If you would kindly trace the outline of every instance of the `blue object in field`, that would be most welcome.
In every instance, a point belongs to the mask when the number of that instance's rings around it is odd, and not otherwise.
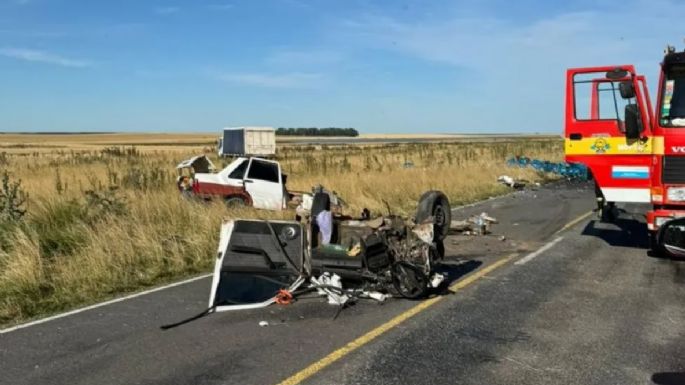
[[[556,174],[570,179],[589,180],[589,174],[586,166],[578,163],[554,162],[536,159],[531,159],[527,157],[522,156],[518,157],[514,157],[507,160],[507,164],[512,167],[516,166],[521,168],[530,167],[538,171]]]

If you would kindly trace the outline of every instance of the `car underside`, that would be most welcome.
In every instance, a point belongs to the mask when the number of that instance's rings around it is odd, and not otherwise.
[[[415,216],[407,218],[391,214],[370,218],[366,213],[359,217],[350,217],[331,212],[330,197],[326,191],[315,192],[310,209],[298,221],[232,220],[223,222],[209,306],[216,311],[235,310],[260,307],[295,297],[301,293],[315,291],[336,298],[333,302],[342,305],[350,299],[359,298],[383,299],[389,295],[414,299],[426,296],[431,288],[438,287],[445,278],[435,270],[436,263],[444,256],[443,241],[449,229],[450,221],[450,208],[448,198],[440,191],[428,191],[420,198]]]

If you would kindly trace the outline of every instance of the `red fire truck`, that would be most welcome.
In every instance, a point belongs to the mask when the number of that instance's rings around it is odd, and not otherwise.
[[[565,117],[565,150],[567,162],[583,163],[589,168],[596,183],[596,190],[599,213],[605,219],[611,219],[615,202],[634,202],[651,203],[652,209],[647,212],[647,224],[652,240],[660,226],[674,218],[685,216],[685,52],[675,52],[675,48],[668,46],[661,67],[656,107],[653,111],[645,77],[637,73],[632,65],[621,65],[567,69]]]

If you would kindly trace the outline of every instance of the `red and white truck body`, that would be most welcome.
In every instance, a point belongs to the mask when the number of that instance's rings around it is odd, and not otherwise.
[[[670,47],[661,65],[658,96],[655,111],[652,107],[645,77],[636,73],[633,65],[620,65],[569,69],[566,76],[565,151],[567,161],[585,164],[589,169],[596,182],[598,199],[604,204],[616,202],[632,202],[651,203],[652,209],[646,213],[648,229],[653,233],[661,225],[674,217],[685,216],[685,52],[676,52]]]

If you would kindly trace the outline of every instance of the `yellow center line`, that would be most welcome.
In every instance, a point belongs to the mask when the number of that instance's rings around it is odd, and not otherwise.
[[[593,211],[589,211],[581,215],[565,225],[560,229],[555,232],[554,235],[556,235],[566,230],[580,222],[585,219],[593,213]]]
[[[294,385],[299,384],[310,377],[359,348],[372,341],[386,332],[390,330],[442,300],[445,296],[437,296],[432,298],[425,300],[388,321],[334,351],[318,361],[310,365],[279,383],[278,385]],[[487,274],[507,263],[518,255],[518,253],[513,253],[456,282],[448,287],[451,291],[455,292],[470,285]]]

